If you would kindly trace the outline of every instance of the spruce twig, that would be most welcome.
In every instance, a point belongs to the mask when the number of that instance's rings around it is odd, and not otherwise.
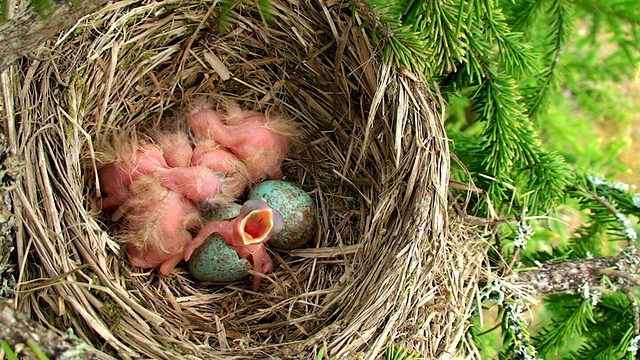
[[[622,289],[628,300],[632,310],[634,322],[632,323],[634,324],[633,329],[633,333],[635,336],[640,335],[640,308],[637,300],[633,293],[633,290],[631,286],[626,286]],[[637,285],[638,278],[635,279]],[[625,274],[627,273],[622,273]]]
[[[524,283],[533,287],[538,294],[574,293],[578,293],[582,284],[587,283],[591,288],[596,288],[600,286],[601,274],[602,270],[615,267],[621,259],[620,255],[614,257],[609,257],[586,259],[559,260],[527,265],[523,266],[520,270],[516,268],[516,281]]]

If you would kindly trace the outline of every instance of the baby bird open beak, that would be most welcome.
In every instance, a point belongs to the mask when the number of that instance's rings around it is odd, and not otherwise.
[[[273,227],[272,212],[266,209],[262,210],[256,210],[246,216],[240,223],[242,241],[246,245],[254,244],[262,242],[270,233],[270,232]]]
[[[196,248],[202,245],[209,236],[214,233],[220,234],[227,244],[235,248],[239,257],[247,259],[252,265],[253,270],[265,274],[272,270],[273,264],[267,252],[265,243],[269,238],[282,230],[285,225],[281,213],[269,206],[263,199],[246,201],[243,205],[239,215],[234,219],[227,221],[212,221],[206,224],[185,248],[184,259],[188,261]],[[260,277],[253,277],[253,289],[257,291],[260,281]]]
[[[239,217],[242,219],[239,223],[238,233],[244,246],[249,245],[258,244],[268,240],[268,238],[281,230],[284,222],[280,213],[275,210],[262,201],[254,200],[250,200],[245,203],[244,208],[249,211],[244,217]]]

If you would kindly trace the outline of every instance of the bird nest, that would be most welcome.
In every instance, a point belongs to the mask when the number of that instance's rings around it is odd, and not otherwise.
[[[219,5],[215,2],[165,0],[161,2],[115,1],[78,22],[75,26],[53,37],[31,57],[23,59],[6,72],[3,110],[11,120],[5,128],[10,146],[25,159],[24,176],[12,194],[20,227],[16,235],[17,277],[15,304],[46,327],[61,332],[71,329],[100,358],[319,358],[378,357],[391,345],[399,344],[430,358],[456,354],[464,344],[481,260],[478,243],[460,233],[464,226],[447,215],[449,152],[443,125],[443,105],[421,77],[382,61],[381,51],[369,38],[371,20],[349,4],[271,0],[273,17],[265,21],[254,5],[242,5],[230,16],[227,30],[219,30]],[[118,132],[144,134],[182,115],[186,103],[204,97],[215,103],[232,100],[244,108],[283,114],[298,123],[304,138],[289,154],[283,166],[285,179],[303,187],[318,204],[318,233],[309,245],[297,250],[271,252],[276,266],[254,293],[246,280],[224,285],[203,284],[192,278],[183,262],[167,277],[129,265],[113,223],[99,211],[96,156]]]

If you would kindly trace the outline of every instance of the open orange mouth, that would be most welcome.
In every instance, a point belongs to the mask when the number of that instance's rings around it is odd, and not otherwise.
[[[242,239],[245,245],[257,244],[265,240],[269,235],[274,226],[272,209],[258,209],[251,212],[244,217],[240,223],[240,227]]]

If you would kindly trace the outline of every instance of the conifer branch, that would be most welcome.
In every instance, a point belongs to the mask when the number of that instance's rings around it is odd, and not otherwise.
[[[584,0],[573,0],[574,4],[588,10],[589,12],[594,13],[605,14],[610,17],[615,17],[631,25],[640,25],[640,10],[635,2],[629,2],[629,6],[615,6],[616,4],[608,1],[604,2],[600,2]]]
[[[547,11],[547,15],[549,20],[549,32],[546,40],[548,45],[544,55],[546,64],[541,72],[536,77],[535,84],[531,90],[531,95],[527,100],[529,113],[529,117],[534,118],[542,108],[544,108],[551,93],[557,89],[558,67],[560,63],[560,55],[564,49],[564,45],[568,37],[571,22],[570,17],[569,3],[565,0],[556,0],[549,3],[552,4]]]
[[[633,335],[637,336],[640,335],[640,308],[638,302],[633,293],[632,287],[628,286],[623,289],[623,290],[631,306],[634,319]]]
[[[601,271],[615,266],[621,260],[620,256],[609,257],[586,259],[560,260],[538,263],[532,266],[525,266],[520,269],[516,269],[515,278],[514,280],[532,286],[536,293],[543,295],[549,294],[566,293],[578,293],[581,287],[585,282],[592,288],[599,288],[602,275]]]
[[[631,285],[640,286],[640,276],[638,275],[633,274],[621,271],[610,269],[600,269],[598,273],[602,275],[605,275],[611,277],[615,277],[623,279],[630,283]]]

